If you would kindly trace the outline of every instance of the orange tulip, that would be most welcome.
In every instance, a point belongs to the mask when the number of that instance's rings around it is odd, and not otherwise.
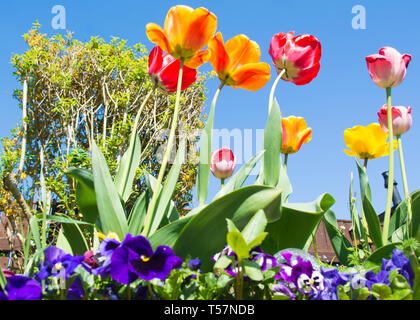
[[[177,59],[183,59],[186,66],[195,69],[205,62],[209,61],[210,53],[208,50],[199,51],[206,46],[211,38],[214,34],[217,28],[217,20],[216,16],[205,8],[200,8],[194,9],[188,6],[182,5],[177,5],[170,9],[166,17],[163,30],[159,25],[149,22],[146,26],[146,33],[150,41],[156,44],[171,55]]]
[[[311,139],[312,128],[308,128],[304,118],[292,116],[288,116],[290,117],[282,118],[282,125],[283,135],[281,151],[282,154],[290,154],[298,152],[301,147],[303,143],[308,143]]]
[[[267,63],[259,62],[261,53],[258,45],[255,41],[251,41],[248,37],[242,34],[236,36],[229,40],[224,45],[222,36],[219,31],[210,41],[208,46],[211,53],[210,61],[221,82],[226,85],[254,91],[258,90],[264,86],[270,79],[270,67]]]

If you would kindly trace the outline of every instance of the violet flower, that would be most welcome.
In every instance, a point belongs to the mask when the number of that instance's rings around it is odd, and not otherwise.
[[[41,300],[42,294],[42,289],[41,284],[37,281],[27,277],[20,275],[15,275],[7,279],[7,283],[5,287],[5,290],[7,294],[7,300]],[[2,298],[6,297],[6,293],[3,293]]]
[[[403,252],[397,249],[393,250],[392,258],[390,260],[382,259],[382,270],[389,272],[393,270],[398,270],[399,274],[405,277],[412,288],[413,286],[415,274],[413,269],[410,263],[409,259],[404,256]]]
[[[81,281],[80,277],[76,277],[68,290],[67,295],[67,300],[82,300],[85,296],[85,292],[82,281]]]
[[[40,268],[40,270],[36,275],[40,280],[44,280],[50,276],[59,277],[67,279],[72,275],[74,271],[81,263],[83,259],[83,256],[74,256],[70,254],[66,254],[63,250],[52,246],[44,249],[44,261]]]
[[[176,256],[170,247],[166,246],[158,246],[154,252],[148,240],[143,236],[133,236],[128,234],[120,246],[115,249],[111,257],[110,272],[112,278],[116,281],[125,284],[129,284],[139,278],[147,281],[156,278],[163,280],[167,277],[174,268],[179,268],[182,263],[182,259]]]

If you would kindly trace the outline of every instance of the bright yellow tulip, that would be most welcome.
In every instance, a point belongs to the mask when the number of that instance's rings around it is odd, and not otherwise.
[[[372,123],[365,127],[358,125],[350,129],[346,129],[344,132],[344,139],[346,146],[351,150],[344,150],[345,153],[350,156],[356,156],[363,160],[375,159],[380,157],[389,155],[389,143],[386,142],[388,134],[384,132],[378,123]],[[397,141],[393,139],[393,147],[395,151],[397,148]]]

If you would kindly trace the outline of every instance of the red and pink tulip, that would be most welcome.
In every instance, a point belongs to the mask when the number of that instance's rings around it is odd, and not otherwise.
[[[392,114],[392,120],[393,136],[399,136],[407,132],[411,128],[412,122],[412,116],[411,111],[412,113],[411,107],[396,106],[392,106],[391,110]],[[386,104],[382,106],[382,107],[378,113],[379,122],[383,131],[388,132],[387,108]]]
[[[283,33],[281,32],[272,37],[270,44],[269,53],[272,58],[278,74],[284,70],[284,73],[281,78],[286,81],[290,81],[298,85],[303,85],[312,81],[317,75],[320,69],[321,45],[317,38],[311,35],[306,34],[293,37],[294,32]]]
[[[212,153],[211,158],[210,168],[214,176],[219,179],[225,179],[230,177],[233,173],[235,169],[236,163],[236,158],[231,149],[227,148],[222,148]]]
[[[366,57],[367,66],[371,77],[374,82],[380,87],[385,89],[395,87],[400,84],[403,80],[406,74],[406,70],[411,60],[411,55],[407,54],[401,54],[395,49],[391,47],[384,47],[379,50],[379,54],[370,55]]]
[[[180,60],[174,58],[168,53],[164,53],[162,49],[158,46],[155,46],[152,50],[149,55],[149,74],[151,78],[152,82],[160,88],[169,93],[176,92],[177,88],[178,78],[180,66]],[[187,89],[197,78],[197,71],[184,65],[183,71],[181,90]]]

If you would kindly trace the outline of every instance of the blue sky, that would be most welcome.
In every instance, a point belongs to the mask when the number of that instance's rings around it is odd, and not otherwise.
[[[412,106],[413,126],[403,138],[409,189],[413,191],[420,188],[420,174],[419,165],[420,149],[418,145],[420,130],[416,120],[420,114],[416,105],[420,102],[419,80],[420,66],[417,58],[420,53],[420,26],[418,20],[420,3],[416,1],[405,1],[403,6],[397,2],[349,0],[331,1],[331,0],[288,2],[262,0],[256,1],[168,1],[164,0],[146,1],[121,0],[117,2],[92,0],[30,1],[23,0],[15,3],[2,1],[0,5],[0,25],[2,32],[2,40],[0,46],[0,136],[5,136],[22,118],[17,102],[12,97],[13,90],[19,86],[12,73],[11,59],[12,53],[23,53],[27,47],[22,37],[37,19],[42,26],[40,31],[51,35],[66,31],[52,29],[51,21],[55,15],[50,12],[55,5],[63,5],[66,10],[66,29],[72,31],[76,39],[87,42],[91,36],[99,36],[108,41],[114,36],[127,40],[129,45],[144,43],[149,51],[154,45],[146,38],[145,26],[149,21],[162,25],[168,9],[175,4],[184,4],[194,7],[205,6],[218,17],[218,29],[226,40],[242,32],[260,45],[262,55],[260,60],[272,64],[268,51],[270,39],[275,33],[293,31],[297,34],[309,33],[316,36],[322,44],[321,68],[317,77],[309,85],[297,86],[292,83],[281,81],[277,87],[276,96],[284,116],[293,115],[303,117],[312,129],[312,141],[304,145],[298,153],[289,157],[288,172],[294,191],[289,200],[294,203],[311,201],[326,191],[336,199],[333,209],[338,218],[349,219],[348,200],[348,190],[351,171],[357,173],[354,159],[344,153],[343,131],[356,125],[366,125],[377,121],[377,112],[385,102],[385,90],[376,86],[370,79],[365,62],[365,56],[376,53],[384,46],[391,46],[402,52],[413,55],[404,82],[393,90],[393,105]],[[217,103],[215,118],[215,129],[252,129],[254,134],[254,155],[256,151],[255,131],[265,127],[269,91],[275,78],[275,71],[272,67],[272,78],[264,88],[256,92],[224,87]],[[373,195],[373,204],[378,213],[384,211],[386,196],[381,173],[388,169],[388,158],[383,158],[369,161],[368,174]],[[352,7],[362,5],[366,10],[366,29],[352,29]],[[401,195],[404,196],[397,152],[396,155],[396,178]],[[208,83],[208,97],[210,101],[219,83],[216,78]],[[211,176],[209,199],[217,192],[220,183]],[[212,67],[208,64],[199,69],[203,71],[210,71]],[[358,181],[356,176],[354,190],[358,191]]]

